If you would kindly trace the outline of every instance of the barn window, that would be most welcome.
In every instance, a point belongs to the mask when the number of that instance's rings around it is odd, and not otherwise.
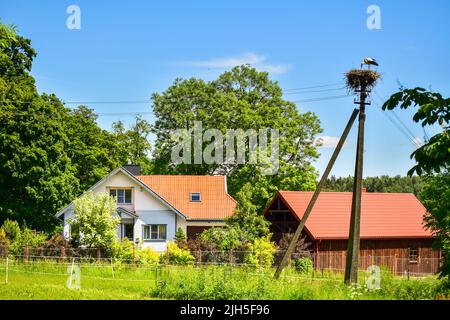
[[[190,193],[190,201],[193,202],[201,202],[201,194],[198,192],[192,192],[194,193]]]
[[[410,248],[409,249],[409,261],[410,263],[414,263],[418,262],[418,248],[414,247]]]

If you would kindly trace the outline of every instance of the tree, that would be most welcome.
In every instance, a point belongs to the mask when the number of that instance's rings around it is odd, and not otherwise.
[[[441,271],[441,276],[449,276],[450,281],[450,174],[448,173],[442,173],[435,176],[428,176],[426,179],[426,184],[422,193],[423,203],[428,212],[425,216],[425,226],[431,230],[437,237],[437,243],[438,247],[442,248],[445,257],[443,267]]]
[[[80,234],[80,243],[88,247],[99,248],[109,248],[115,241],[117,234],[117,227],[120,222],[120,218],[116,217],[113,217],[117,209],[117,203],[115,198],[110,196],[106,193],[98,193],[95,197],[92,192],[78,198],[74,202],[74,218],[69,220],[72,229],[76,229]]]
[[[65,122],[67,136],[70,137],[69,144],[66,150],[75,171],[75,175],[79,180],[80,186],[78,193],[85,191],[115,168],[126,163],[126,160],[121,152],[120,147],[116,141],[115,136],[109,132],[100,128],[96,122],[97,116],[92,109],[81,105],[74,109],[68,111],[67,121]]]
[[[392,177],[385,175],[377,177],[367,177],[363,180],[363,184],[367,191],[368,192],[404,193],[412,193],[419,197],[424,184],[422,176],[408,176],[402,177],[399,175]],[[324,191],[347,192],[352,192],[353,178],[352,176],[344,177],[339,177],[331,176],[327,181],[324,187]]]
[[[252,203],[252,187],[250,183],[246,183],[237,194],[236,201],[237,199],[237,206],[233,215],[226,220],[228,226],[237,230],[243,242],[251,242],[255,239],[267,236],[269,233],[269,223],[258,211],[258,206]]]
[[[177,79],[163,94],[153,94],[152,99],[156,120],[153,130],[156,135],[154,154],[155,173],[170,174],[192,174],[205,175],[218,174],[227,175],[230,195],[235,196],[246,182],[251,181],[254,188],[254,202],[261,210],[277,189],[294,190],[310,190],[315,188],[317,173],[310,163],[319,156],[313,141],[315,137],[321,130],[318,118],[312,113],[299,113],[294,103],[284,100],[280,86],[269,78],[268,72],[260,72],[247,66],[240,66],[222,74],[216,80],[209,82],[193,78],[187,80]],[[225,137],[228,130],[259,130],[269,128],[280,131],[280,139],[275,139],[279,144],[279,169],[274,175],[265,175],[261,170],[268,165],[263,163],[249,163],[249,152],[248,147],[245,154],[246,163],[225,163],[220,161],[212,163],[197,163],[192,155],[187,155],[191,163],[174,164],[171,160],[171,154],[177,143],[170,135],[178,129],[186,129],[189,133],[193,150],[199,140],[194,131],[196,122],[201,122],[203,129],[216,129]],[[211,137],[211,141],[202,141],[201,152],[209,151],[208,147],[217,141]],[[248,146],[249,140],[247,136],[244,141]],[[215,151],[210,154],[216,156]],[[260,155],[262,150],[258,149]]]
[[[415,159],[417,164],[407,173],[410,175],[416,171],[419,175],[426,175],[426,183],[421,198],[428,212],[425,216],[426,227],[433,232],[437,239],[437,243],[441,247],[444,258],[444,265],[441,271],[441,276],[448,275],[450,280],[450,209],[449,205],[450,201],[450,134],[449,130],[450,114],[450,98],[443,98],[441,94],[427,91],[420,87],[413,89],[402,89],[390,97],[383,105],[383,109],[393,109],[399,105],[401,109],[406,109],[410,107],[419,107],[413,117],[414,122],[421,122],[422,126],[432,125],[437,123],[442,127],[443,131],[430,138],[429,141],[412,153],[411,157]]]
[[[151,145],[149,141],[149,136],[151,132],[151,124],[140,116],[137,116],[133,125],[127,130],[126,130],[122,121],[120,121],[113,123],[113,134],[116,142],[121,153],[119,157],[125,161],[122,163],[130,162],[134,164],[140,165],[141,169],[144,174],[150,174],[152,170],[152,163],[149,157],[151,153]]]
[[[398,92],[392,95],[383,105],[383,110],[391,110],[399,106],[403,109],[411,107],[419,107],[413,117],[414,122],[421,122],[422,126],[432,125],[437,123],[442,127],[443,131],[430,138],[429,141],[412,153],[411,158],[415,159],[417,163],[413,168],[409,170],[408,174],[411,175],[415,172],[420,175],[423,173],[438,173],[442,171],[446,171],[450,166],[450,98],[443,98],[441,94],[427,91],[422,88],[418,87],[414,89],[402,89]]]
[[[29,73],[36,53],[31,46],[31,41],[18,35],[13,27],[0,24],[0,208],[0,222],[8,218],[17,221],[22,224],[26,222],[29,227],[50,231],[59,221],[54,215],[57,210],[72,200],[78,189],[78,182],[66,151],[69,144],[69,140],[65,132],[66,110],[56,100],[56,96],[38,95],[33,78]]]

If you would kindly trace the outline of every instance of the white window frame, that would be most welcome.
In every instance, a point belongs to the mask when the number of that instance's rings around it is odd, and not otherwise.
[[[133,190],[132,188],[128,188],[113,187],[109,188],[109,193],[111,196],[111,192],[114,191],[117,202],[117,204],[122,205],[129,205],[133,204]],[[123,191],[124,194],[123,197],[124,202],[119,202],[118,191]],[[125,193],[128,189],[130,192],[130,202],[126,202],[126,198]]]
[[[142,240],[145,241],[166,241],[167,239],[167,224],[147,224],[142,226]],[[152,226],[157,226],[157,232],[156,230],[157,236],[157,238],[156,239],[152,239]],[[163,238],[160,238],[160,226],[164,226],[165,229],[164,236]],[[145,229],[148,228],[149,228],[149,234],[150,238],[146,238],[145,235]]]

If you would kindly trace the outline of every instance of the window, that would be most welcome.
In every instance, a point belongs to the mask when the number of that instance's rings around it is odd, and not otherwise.
[[[131,204],[132,202],[132,194],[131,189],[110,189],[110,196],[113,196],[117,198],[117,203],[120,204]]]
[[[418,249],[416,248],[409,248],[409,261],[410,263],[414,263],[418,262]]]
[[[166,240],[167,235],[166,233],[166,229],[167,229],[165,224],[154,224],[150,225],[144,225],[143,228],[143,240]]]
[[[193,202],[201,202],[201,194],[198,192],[194,192],[196,193],[190,193],[190,201]]]

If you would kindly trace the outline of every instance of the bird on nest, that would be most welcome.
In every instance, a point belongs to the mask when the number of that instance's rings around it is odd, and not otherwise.
[[[375,59],[368,57],[366,57],[361,63],[361,70],[363,66],[364,65],[368,65],[369,70],[371,65],[377,66],[379,65]]]

